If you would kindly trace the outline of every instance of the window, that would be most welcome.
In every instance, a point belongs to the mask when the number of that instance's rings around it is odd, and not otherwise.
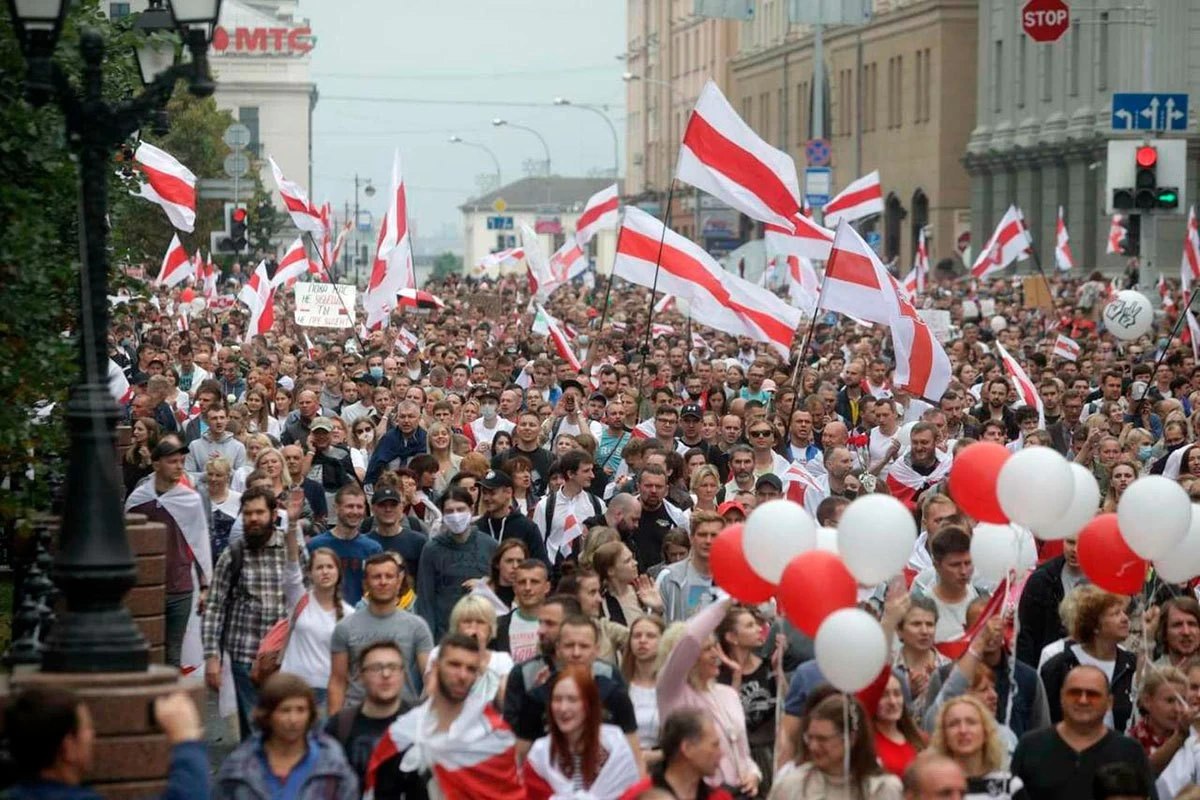
[[[850,136],[852,132],[852,111],[853,95],[852,74],[849,69],[839,70],[838,91],[839,102],[838,117],[838,132],[843,136]]]
[[[887,128],[892,129],[900,127],[902,123],[902,56],[895,56],[888,59],[887,92]]]
[[[1082,28],[1079,20],[1075,19],[1072,23],[1068,43],[1068,91],[1071,96],[1078,96],[1080,83],[1080,55]]]
[[[109,18],[114,21],[130,15],[131,11],[130,2],[109,2]]]
[[[760,117],[757,132],[761,135],[767,134],[769,130],[770,108],[769,109],[770,97],[770,92],[761,92],[759,102],[760,107],[759,112]]]
[[[1024,108],[1025,102],[1027,45],[1028,37],[1022,35],[1017,38],[1018,49],[1014,90],[1016,107]]]
[[[742,99],[741,118],[749,124],[752,117],[752,103],[753,99],[750,95]]]
[[[777,105],[778,139],[779,147],[786,152],[789,147],[787,126],[788,112],[786,107],[787,99],[786,90],[782,88],[777,90]]]
[[[991,67],[992,77],[992,104],[994,112],[998,113],[1003,110],[1003,87],[1004,83],[1003,70],[1003,40],[995,40],[993,48],[993,55]]]
[[[247,150],[256,157],[261,157],[261,144],[259,136],[260,132],[259,121],[259,109],[256,105],[255,107],[239,107],[238,112],[238,120],[250,130],[250,141]]]
[[[923,121],[928,122],[931,120],[932,112],[932,66],[931,49],[926,48],[924,52],[924,74],[920,91],[923,95],[924,113]]]
[[[811,137],[811,131],[809,127],[809,115],[812,99],[810,95],[809,84],[801,81],[796,88],[796,115],[797,135],[801,142]]]
[[[877,66],[874,62],[864,65],[862,84],[863,100],[863,132],[875,131],[877,122]]]
[[[1109,12],[1101,12],[1099,16],[1098,41],[1098,61],[1096,73],[1097,85],[1097,91],[1108,91],[1108,64],[1110,56],[1109,51]]]
[[[1038,48],[1039,73],[1041,88],[1041,101],[1051,101],[1053,97],[1053,83],[1054,79],[1052,55],[1054,48],[1046,47]]]
[[[924,50],[917,50],[915,54],[915,71],[916,89],[914,92],[914,122],[921,122],[923,118],[922,97],[922,86],[924,55]]]
[[[903,60],[902,56],[896,56],[896,82],[894,91],[896,96],[895,109],[896,118],[894,127],[898,128],[902,126],[903,93]]]

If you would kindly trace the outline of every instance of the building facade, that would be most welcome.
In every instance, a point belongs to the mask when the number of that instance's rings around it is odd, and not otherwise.
[[[882,217],[865,220],[861,227],[886,262],[897,258],[901,273],[911,265],[919,230],[925,226],[932,263],[956,256],[956,245],[969,230],[970,184],[962,159],[974,121],[969,110],[975,105],[977,2],[968,0],[876,0],[870,22],[860,26],[830,26],[823,30],[825,72],[824,137],[830,144],[833,192],[872,169],[880,172],[886,207]],[[805,145],[813,135],[813,28],[789,22],[786,0],[763,0],[755,20],[741,24],[739,48],[729,67],[728,100],[764,140],[793,156],[804,188]]]
[[[1063,206],[1077,267],[1116,270],[1124,266],[1126,258],[1104,254],[1109,225],[1106,173],[1107,140],[1114,138],[1142,138],[1140,133],[1115,132],[1111,123],[1114,92],[1186,92],[1194,99],[1200,95],[1200,0],[1145,0],[1133,4],[1119,0],[1099,0],[1086,4],[1070,3],[1070,28],[1053,44],[1037,44],[1024,35],[1018,16],[1021,4],[1007,0],[979,0],[976,118],[964,161],[971,176],[971,232],[977,250],[1011,202],[1023,210],[1042,264],[1053,264],[1057,207]],[[1153,225],[1142,224],[1143,285],[1155,280],[1158,271],[1177,276],[1187,208],[1181,206],[1176,213],[1156,213]],[[1186,202],[1196,201],[1199,158],[1194,107],[1186,131],[1168,136],[1187,138]]]
[[[525,225],[536,232],[542,251],[547,257],[556,251],[575,230],[577,220],[591,195],[612,185],[611,178],[576,178],[551,176],[524,178],[467,201],[459,207],[463,217],[464,249],[464,269],[468,275],[478,275],[477,265],[487,254],[522,245],[521,226]],[[607,274],[611,269],[615,253],[616,231],[601,231],[589,243],[589,256],[593,259],[599,273]]]

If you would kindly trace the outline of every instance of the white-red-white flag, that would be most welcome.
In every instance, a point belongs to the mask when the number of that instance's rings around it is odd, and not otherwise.
[[[419,309],[437,310],[445,308],[445,304],[442,299],[424,290],[412,289],[405,288],[400,290],[397,294],[398,305]]]
[[[1200,325],[1190,308],[1186,310],[1185,315],[1187,320],[1188,330],[1191,346],[1193,350],[1194,358],[1200,359]]]
[[[1188,217],[1183,245],[1183,252],[1181,260],[1181,287],[1184,292],[1188,292],[1193,281],[1200,277],[1200,224],[1197,219],[1194,205],[1189,208]]]
[[[652,338],[657,338],[673,336],[676,331],[673,325],[660,323],[652,323],[650,327]]]
[[[792,255],[786,256],[788,294],[793,305],[810,315],[815,313],[820,287],[820,282],[813,264],[808,258]]]
[[[1128,233],[1126,226],[1124,224],[1124,217],[1118,213],[1112,216],[1106,242],[1106,254],[1110,254],[1121,255],[1125,254],[1124,243]]]
[[[582,368],[581,362],[571,348],[569,339],[562,327],[560,322],[551,315],[540,304],[536,304],[536,317],[535,326],[539,328],[545,327],[547,335],[553,344],[558,355],[571,366],[575,372],[579,372]]]
[[[285,284],[289,287],[293,285],[297,278],[309,271],[309,262],[303,240],[299,236],[289,247],[278,263],[275,274],[272,280],[272,289]]]
[[[161,265],[160,272],[155,282],[156,284],[170,288],[194,276],[195,268],[194,264],[188,256],[176,233],[172,239]]]
[[[1025,405],[1037,409],[1039,416],[1039,428],[1044,427],[1044,406],[1034,384],[1021,366],[1008,352],[997,339],[995,346],[1006,371],[1013,380],[1018,393]]]
[[[245,340],[249,341],[255,334],[266,334],[273,326],[274,291],[265,261],[261,261],[246,283],[242,287],[237,298],[248,307],[250,317],[245,334]]]
[[[1061,271],[1068,271],[1074,268],[1073,256],[1069,244],[1069,236],[1065,222],[1063,207],[1059,205],[1056,226],[1055,260],[1057,268]]]
[[[1052,355],[1073,362],[1077,361],[1080,351],[1080,345],[1074,340],[1062,334],[1058,334],[1054,346]]]
[[[582,248],[576,241],[569,239],[549,258],[549,268],[551,274],[559,285],[564,285],[587,270],[589,262]]]
[[[798,216],[792,220],[793,230],[777,225],[764,223],[764,245],[768,254],[777,256],[792,255],[823,261],[828,259],[834,238],[834,231],[818,225],[805,216]]]
[[[320,210],[311,203],[306,192],[302,186],[286,179],[273,157],[268,157],[273,176],[284,204],[294,224],[301,230],[320,236],[325,233],[325,225],[322,219]]]
[[[337,235],[328,264],[331,267],[338,262],[342,250],[346,239],[352,228],[353,221],[348,219],[343,225]]]
[[[318,356],[318,352],[317,348],[311,340],[306,330],[303,332],[306,348],[307,358],[311,361],[317,360]]]
[[[419,340],[416,334],[402,326],[398,332],[394,344],[395,349],[406,355],[415,350],[418,346]]]
[[[878,171],[873,171],[849,184],[823,207],[825,225],[835,227],[842,221],[852,222],[874,214],[882,214],[884,209],[880,176]]]
[[[618,223],[618,213],[619,200],[617,183],[610,186],[596,193],[590,197],[576,223],[575,240],[580,247],[584,246],[601,230],[615,230]]]
[[[789,155],[767,144],[737,114],[714,82],[709,81],[703,88],[688,122],[680,148],[676,171],[676,178],[721,199],[754,219],[790,228],[794,226],[793,220],[802,210],[795,163]]]
[[[134,162],[147,179],[140,188],[139,195],[159,205],[167,215],[174,228],[186,232],[193,232],[196,216],[196,176],[174,157],[158,148],[142,140],[134,154]]]
[[[798,461],[793,461],[780,477],[785,486],[784,492],[786,499],[805,507],[810,492],[822,493],[824,491],[813,475],[809,472],[804,464]]]
[[[404,289],[415,289],[416,285],[408,223],[406,192],[402,176],[400,155],[398,149],[394,155],[392,182],[388,208],[381,223],[377,241],[377,249],[368,285],[363,297],[364,307],[367,313],[366,323],[369,328],[386,327],[392,310],[396,307],[398,293]]]
[[[107,375],[110,392],[118,405],[127,405],[133,397],[133,390],[124,372],[118,364],[110,358],[108,362],[108,371]]]
[[[1164,275],[1160,274],[1157,281],[1157,289],[1160,296],[1161,304],[1164,309],[1170,309],[1174,307],[1175,303],[1171,293],[1171,289],[1168,284]]]
[[[1015,261],[1027,258],[1031,251],[1032,244],[1021,213],[1015,206],[1009,206],[992,235],[980,253],[972,267],[971,274],[975,279],[981,279],[992,273],[1002,269]]]
[[[826,264],[824,288],[820,297],[820,307],[861,319],[882,324],[890,324],[899,314],[898,305],[891,287],[890,277],[875,253],[847,222],[839,225],[829,259]]]
[[[911,394],[936,404],[948,388],[953,376],[951,363],[941,344],[911,303],[903,295],[894,277],[885,273],[893,288],[899,314],[890,324],[896,361],[893,377],[893,385],[905,387]]]
[[[917,248],[912,269],[906,275],[901,286],[911,301],[924,291],[926,278],[929,268],[929,260],[924,226],[919,231]]]
[[[203,296],[210,302],[217,297],[217,285],[219,273],[212,259],[212,253],[210,252],[206,260],[202,283],[202,290]]]
[[[673,295],[665,294],[653,305],[653,312],[655,316],[665,313],[676,305],[676,299]]]

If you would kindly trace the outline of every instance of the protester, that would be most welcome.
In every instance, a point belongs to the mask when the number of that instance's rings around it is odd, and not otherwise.
[[[339,489],[334,498],[334,506],[337,519],[336,524],[327,531],[309,540],[308,547],[310,553],[319,548],[327,548],[337,554],[341,562],[345,601],[353,606],[357,604],[363,595],[364,563],[373,555],[382,551],[382,547],[376,539],[361,532],[361,526],[366,514],[366,496],[364,491],[354,483]]]
[[[467,581],[483,578],[489,574],[491,558],[497,547],[496,541],[483,531],[472,527],[472,498],[464,489],[451,488],[440,500],[442,530],[432,537],[423,551],[417,578],[417,596],[416,611],[430,627],[435,639],[450,631],[451,610],[467,590]]]
[[[484,696],[485,700],[499,706],[503,706],[503,695],[508,676],[514,665],[513,660],[506,652],[488,650],[488,644],[495,636],[497,624],[496,612],[491,602],[482,595],[473,593],[463,596],[454,606],[450,614],[449,625],[450,633],[464,635],[475,639],[482,654],[480,661],[479,672],[471,691]],[[436,646],[430,653],[426,677],[426,683],[436,675],[436,661],[439,650]]]
[[[896,674],[890,674],[888,678],[873,715],[874,745],[879,761],[884,770],[894,775],[903,776],[908,767],[925,747],[925,738],[914,722],[915,713],[906,701],[902,682]]]
[[[1007,771],[1008,751],[999,733],[991,711],[972,696],[961,696],[950,701],[940,708],[930,744],[930,750],[955,759],[968,777],[968,793],[984,793],[1005,800],[1017,796],[1023,785],[1020,779]]]
[[[324,707],[327,702],[327,690],[330,674],[330,644],[335,625],[354,610],[342,597],[342,580],[341,561],[335,552],[327,548],[318,548],[309,555],[309,589],[289,612],[289,630],[280,667],[281,671],[296,675],[307,681],[319,706]],[[301,568],[298,562],[289,561],[287,568],[295,573]],[[293,575],[292,586],[300,582],[297,576]]]

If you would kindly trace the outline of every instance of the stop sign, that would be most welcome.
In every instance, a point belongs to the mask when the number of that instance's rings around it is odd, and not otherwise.
[[[1069,10],[1064,0],[1029,0],[1023,7],[1021,13],[1021,22],[1024,32],[1036,42],[1045,43],[1054,42],[1061,38],[1069,26]]]

